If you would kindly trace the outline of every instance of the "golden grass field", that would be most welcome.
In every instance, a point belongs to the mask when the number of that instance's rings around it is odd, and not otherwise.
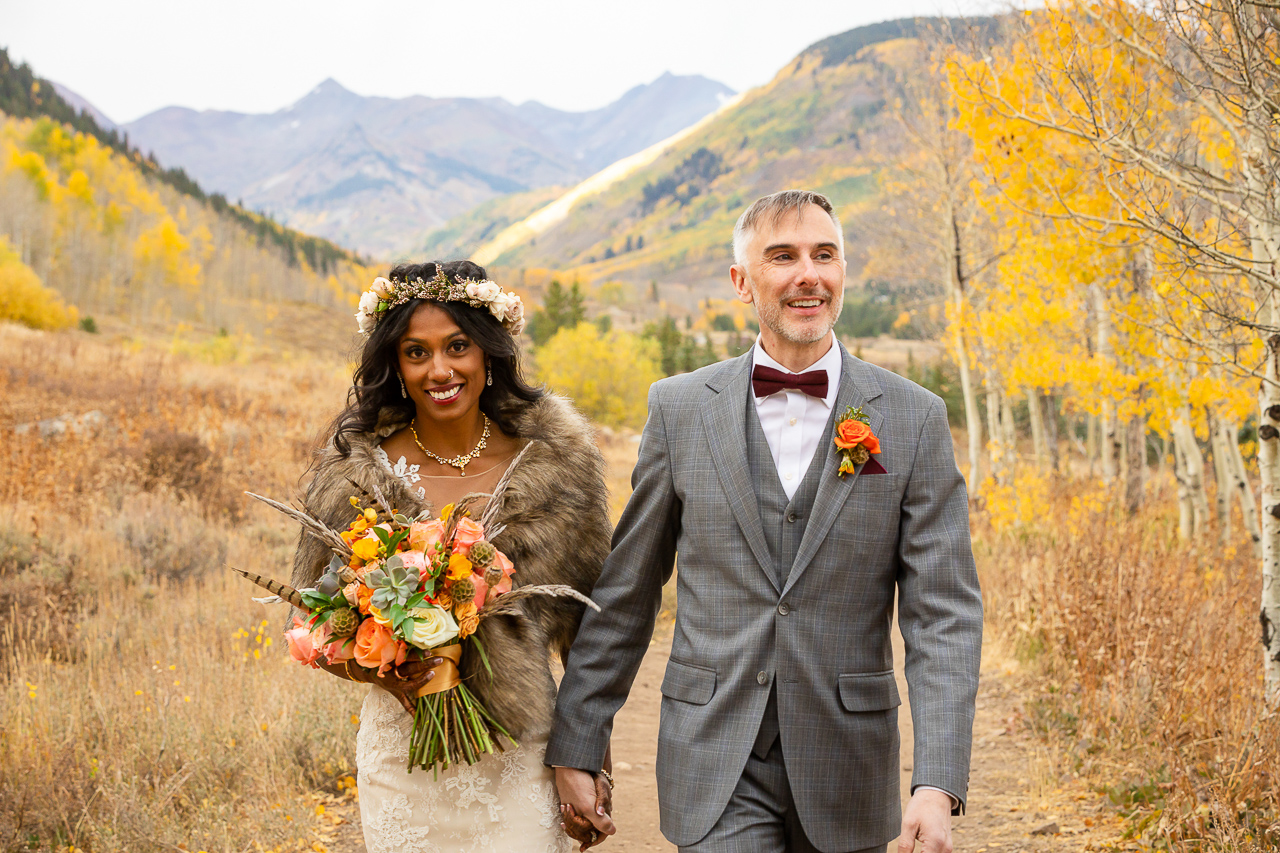
[[[280,637],[283,612],[251,601],[257,591],[225,569],[228,564],[286,577],[297,535],[291,522],[241,495],[246,488],[283,499],[295,496],[313,446],[345,396],[350,366],[312,356],[283,358],[245,345],[230,358],[224,349],[74,332],[46,333],[0,323],[0,435],[4,435],[0,508],[0,851],[323,851],[332,826],[326,810],[353,796],[355,716],[363,690],[289,662]],[[1131,519],[1120,516],[1102,491],[1062,482],[1037,523],[998,533],[975,511],[975,548],[987,600],[988,636],[1023,661],[1022,719],[1038,734],[1054,774],[1076,775],[1126,817],[1127,847],[1251,850],[1280,844],[1276,803],[1280,798],[1280,723],[1260,710],[1257,565],[1244,543],[1180,545],[1167,499]],[[600,440],[610,465],[615,514],[626,500],[635,445],[629,436],[608,434]],[[50,440],[17,426],[95,410],[103,415],[99,428]]]

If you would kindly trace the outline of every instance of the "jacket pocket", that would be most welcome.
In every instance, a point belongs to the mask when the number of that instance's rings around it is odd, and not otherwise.
[[[716,671],[708,668],[683,663],[674,659],[669,659],[661,687],[661,693],[669,698],[697,705],[705,705],[714,695],[716,683]]]
[[[882,672],[847,674],[838,675],[838,685],[841,702],[846,710],[852,712],[864,712],[887,711],[901,704],[894,672],[890,670]]]

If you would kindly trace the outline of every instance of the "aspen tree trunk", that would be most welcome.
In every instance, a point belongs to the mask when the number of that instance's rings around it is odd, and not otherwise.
[[[1014,419],[1011,399],[1007,393],[1001,390],[1000,397],[1001,421],[1001,428],[1003,435],[1003,445],[1006,450],[1006,473],[1010,483],[1015,479],[1018,460],[1016,425]]]
[[[1177,497],[1179,512],[1179,539],[1184,542],[1191,539],[1193,532],[1193,511],[1188,483],[1189,479],[1187,468],[1186,456],[1182,451],[1182,445],[1175,435],[1174,448],[1174,473],[1177,486]]]
[[[1038,392],[1029,388],[1025,392],[1028,402],[1028,409],[1037,469],[1043,474],[1047,468],[1046,442],[1043,412]]]
[[[1204,467],[1203,458],[1190,425],[1190,414],[1184,406],[1184,412],[1173,424],[1175,439],[1184,462],[1184,471],[1188,493],[1193,514],[1193,536],[1199,537],[1207,531],[1210,512],[1204,485]]]
[[[980,464],[982,444],[982,428],[963,330],[966,305],[959,228],[956,222],[954,208],[949,206],[946,227],[946,241],[950,249],[946,263],[947,288],[954,308],[953,333],[953,344],[961,385],[965,415],[969,460],[968,488],[971,498],[980,488]]]
[[[1129,514],[1135,514],[1140,508],[1142,503],[1146,456],[1145,449],[1145,421],[1138,416],[1127,422],[1126,431],[1125,507]]]
[[[1109,400],[1104,398],[1102,402],[1100,421],[1101,464],[1103,481],[1110,484],[1116,478],[1119,443],[1114,413],[1114,404]],[[1105,364],[1110,364],[1112,356],[1110,314],[1104,290],[1097,283],[1090,285],[1097,325],[1097,338],[1096,347],[1098,358]]]
[[[1280,335],[1273,335],[1267,340],[1268,354],[1264,381],[1260,385],[1259,465],[1263,511],[1261,515],[1262,571],[1262,589],[1260,618],[1264,656],[1264,682],[1266,701],[1273,706],[1280,705],[1280,428]],[[1273,303],[1272,314],[1280,313]]]
[[[1232,477],[1230,469],[1229,451],[1224,441],[1224,435],[1215,420],[1211,425],[1211,449],[1216,483],[1215,496],[1215,506],[1221,540],[1224,546],[1230,544],[1232,536],[1231,523]]]
[[[1003,434],[1000,428],[1000,394],[992,375],[988,374],[986,391],[988,450],[990,475],[998,485],[1006,482],[1009,450],[1003,441]]]
[[[1237,434],[1237,429],[1234,425],[1223,422],[1220,425],[1221,439],[1229,461],[1228,469],[1231,480],[1231,490],[1238,498],[1245,526],[1249,532],[1255,557],[1262,558],[1262,536],[1258,513],[1258,508],[1240,449]]]
[[[1086,453],[1088,464],[1088,474],[1090,479],[1094,478],[1095,470],[1095,465],[1098,455],[1098,417],[1091,415],[1087,416],[1086,433]]]
[[[1044,427],[1048,466],[1051,473],[1056,474],[1060,471],[1059,439],[1056,397],[1051,392],[1040,396],[1040,401],[1042,409],[1042,422]]]

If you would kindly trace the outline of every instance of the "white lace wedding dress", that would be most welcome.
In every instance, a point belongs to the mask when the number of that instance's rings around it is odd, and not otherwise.
[[[501,754],[487,756],[474,765],[457,765],[436,774],[419,768],[407,773],[412,718],[392,695],[373,685],[362,706],[357,742],[358,792],[367,853],[564,853],[573,845],[561,828],[553,772],[543,765],[545,742],[526,742]],[[380,453],[389,470],[413,488],[420,478],[401,459],[395,466]]]

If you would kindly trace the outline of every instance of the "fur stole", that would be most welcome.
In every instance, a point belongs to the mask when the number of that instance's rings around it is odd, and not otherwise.
[[[609,550],[611,533],[603,459],[596,445],[593,427],[563,398],[550,394],[513,412],[518,436],[533,442],[511,477],[497,521],[507,526],[494,542],[515,564],[514,584],[568,584],[587,595],[591,592]],[[549,665],[551,652],[566,653],[575,636],[585,606],[568,598],[537,597],[523,601],[524,617],[496,617],[484,620],[478,632],[494,672],[491,677],[476,654],[463,660],[463,678],[495,717],[516,739],[547,736],[556,693]],[[331,443],[321,452],[304,500],[307,510],[333,528],[343,530],[352,519],[352,480],[367,490],[376,483],[390,503],[411,516],[428,507],[376,455],[381,439],[405,425],[386,409],[375,434],[350,435],[351,455],[342,458]],[[303,533],[296,553],[292,582],[294,588],[314,587],[331,554],[321,542]]]

